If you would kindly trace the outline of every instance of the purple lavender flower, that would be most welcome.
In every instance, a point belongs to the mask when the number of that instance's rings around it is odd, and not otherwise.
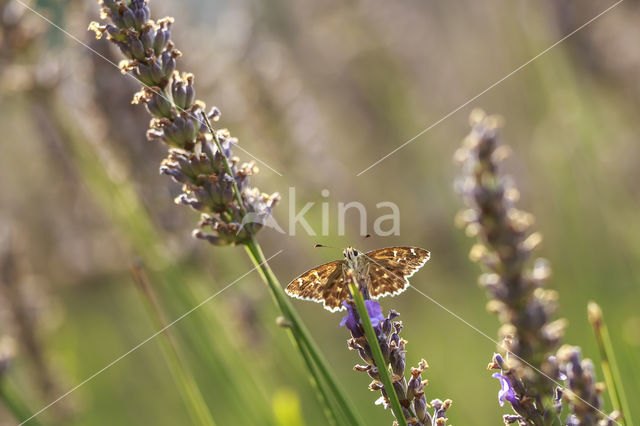
[[[144,103],[153,118],[146,136],[150,139],[161,141],[169,147],[169,156],[162,162],[161,173],[169,176],[182,185],[182,193],[175,199],[177,203],[189,206],[202,213],[198,228],[193,231],[194,237],[219,245],[247,244],[255,234],[270,221],[272,209],[279,199],[279,194],[265,194],[249,184],[249,177],[257,173],[258,169],[253,162],[241,164],[230,150],[237,142],[226,129],[210,130],[204,121],[217,122],[221,112],[215,107],[208,112],[204,103],[196,99],[193,74],[176,71],[176,61],[181,55],[169,38],[173,18],[151,20],[148,0],[101,0],[101,16],[111,22],[104,25],[92,21],[89,28],[96,33],[97,38],[105,36],[118,46],[127,59],[121,62],[122,72],[129,72],[145,86],[134,97],[133,103]]]
[[[505,400],[512,404],[519,402],[516,395],[507,377],[499,373],[495,373],[491,376],[500,380],[501,384],[501,388],[498,393],[498,397],[500,406],[504,406],[504,402]]]
[[[361,322],[354,307],[349,302],[343,302],[343,304],[347,309],[347,315],[343,317],[339,325],[340,326],[345,326],[353,333],[358,333],[359,326]],[[380,325],[385,319],[384,315],[382,313],[380,304],[376,301],[372,300],[365,300],[365,305],[372,324],[375,330],[379,331]]]
[[[432,425],[445,426],[447,421],[446,412],[451,407],[451,400],[440,401],[435,399],[432,403],[433,413],[428,412],[429,407],[424,391],[427,381],[422,379],[422,374],[428,367],[426,360],[421,360],[417,368],[411,368],[411,377],[408,382],[405,376],[406,358],[406,341],[399,336],[402,326],[401,321],[393,321],[400,315],[392,309],[386,318],[383,316],[380,304],[373,300],[365,299],[365,305],[373,326],[375,330],[384,361],[384,368],[392,370],[391,384],[399,400],[404,416],[408,423],[414,426],[423,426]],[[368,389],[374,391],[380,391],[382,396],[374,403],[388,409],[390,404],[389,397],[383,384],[377,367],[374,362],[371,347],[365,335],[362,324],[352,301],[348,301],[343,303],[347,310],[347,315],[340,321],[340,326],[346,326],[352,335],[347,344],[350,350],[356,350],[366,365],[355,365],[354,370],[367,373],[373,380]]]

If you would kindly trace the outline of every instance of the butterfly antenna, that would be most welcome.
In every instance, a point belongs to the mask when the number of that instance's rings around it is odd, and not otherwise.
[[[315,243],[314,248],[334,248],[334,249],[336,248],[332,246],[328,246],[323,244],[316,244]]]

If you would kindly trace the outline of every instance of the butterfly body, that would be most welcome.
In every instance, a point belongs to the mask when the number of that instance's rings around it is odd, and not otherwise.
[[[347,272],[352,271],[353,275],[357,280],[368,292],[371,298],[376,299],[383,296],[399,294],[409,286],[408,279],[428,261],[430,257],[429,251],[415,247],[390,247],[363,253],[351,247],[347,247],[343,252],[344,259],[331,262],[321,265],[306,272],[295,279],[287,286],[286,291],[290,296],[305,300],[310,300],[323,303],[325,308],[333,312],[345,309],[342,303],[350,298],[347,277]]]

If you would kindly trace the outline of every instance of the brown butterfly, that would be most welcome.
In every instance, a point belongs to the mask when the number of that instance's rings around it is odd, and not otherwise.
[[[346,275],[349,270],[353,271],[354,275],[363,278],[368,284],[368,291],[371,298],[376,299],[388,295],[396,295],[404,291],[409,285],[408,279],[430,259],[430,252],[424,249],[415,247],[390,247],[362,253],[352,247],[348,247],[343,251],[344,259],[327,263],[311,269],[292,281],[285,290],[287,294],[298,299],[322,302],[325,308],[332,312],[343,310],[345,306],[341,304],[350,298]]]

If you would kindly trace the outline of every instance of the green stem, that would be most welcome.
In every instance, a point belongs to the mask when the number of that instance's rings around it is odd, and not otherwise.
[[[622,422],[629,426],[633,425],[627,398],[623,388],[621,376],[616,361],[612,344],[605,321],[604,320],[601,308],[594,302],[588,303],[588,316],[594,332],[601,359],[601,366],[613,409],[619,411],[622,416]]]
[[[324,413],[330,425],[337,426],[344,423],[339,421],[335,416],[340,415],[341,420],[345,420],[344,415],[338,410],[333,410],[332,401],[327,393],[326,385],[321,382],[321,377],[320,377],[307,348],[299,344],[291,332],[290,331],[289,336],[292,342],[301,354],[310,374],[309,378],[312,386],[316,391],[320,403]]]
[[[203,426],[215,426],[215,423],[196,382],[192,375],[185,365],[181,358],[176,345],[171,335],[167,329],[167,325],[150,285],[141,267],[137,266],[131,270],[140,290],[143,299],[151,317],[158,328],[162,331],[159,341],[162,347],[163,354],[189,412],[193,422]]]
[[[367,340],[371,349],[372,355],[387,396],[390,401],[392,410],[397,422],[401,426],[407,426],[407,422],[403,412],[402,407],[392,383],[388,367],[384,359],[378,340],[377,336],[368,314],[363,296],[358,287],[352,280],[349,284],[349,288],[355,303],[356,309],[361,320]]]
[[[28,423],[33,426],[38,426],[43,425],[35,417],[33,413],[29,408],[20,395],[20,394],[13,386],[6,376],[1,378],[0,379],[0,398],[8,410],[14,417],[17,420],[22,423]]]
[[[262,277],[269,287],[273,297],[282,314],[291,325],[290,329],[292,338],[299,351],[307,351],[317,371],[315,380],[319,388],[324,383],[318,379],[318,375],[323,378],[340,410],[345,417],[349,425],[359,425],[363,423],[330,370],[326,361],[299,316],[290,303],[277,278],[267,263],[260,247],[253,236],[246,245],[248,253],[260,271]],[[310,372],[314,374],[315,369],[310,367]]]

